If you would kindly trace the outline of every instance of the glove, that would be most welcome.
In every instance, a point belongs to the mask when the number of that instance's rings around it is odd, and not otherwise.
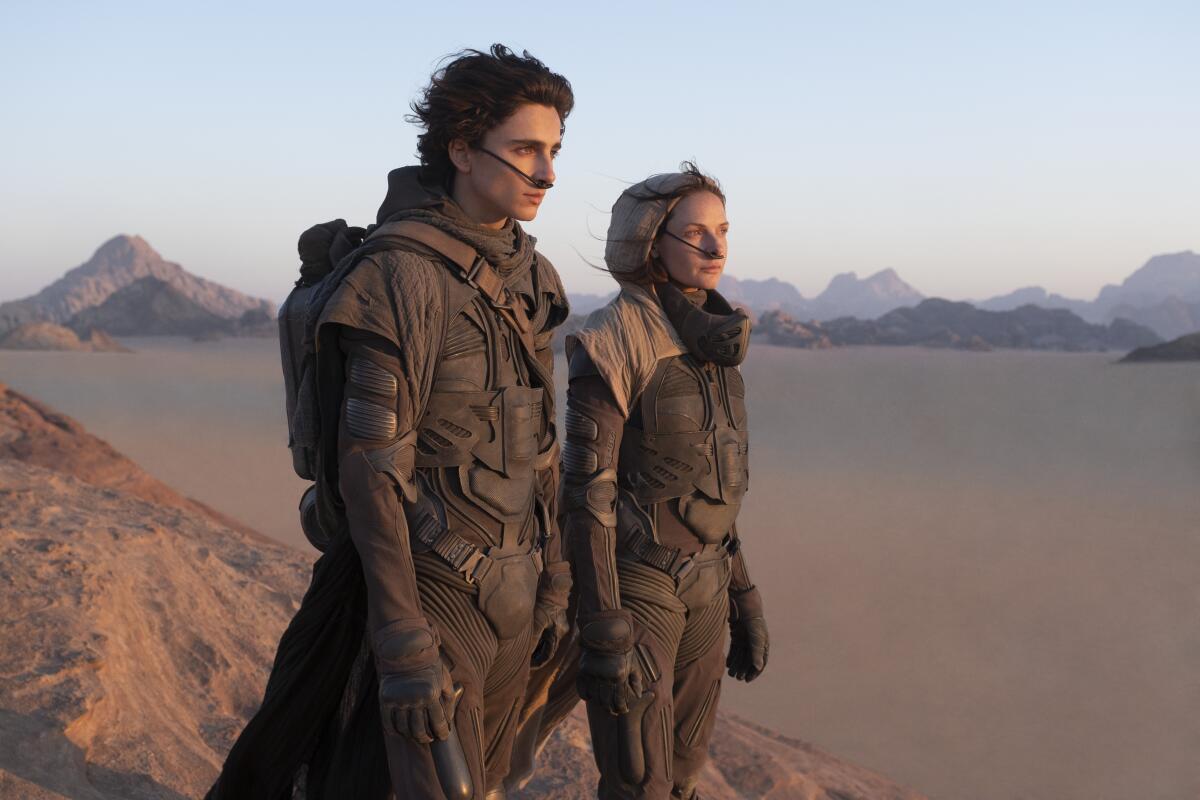
[[[630,702],[640,697],[644,690],[642,676],[636,666],[633,650],[633,631],[628,612],[616,610],[597,613],[584,622],[581,627],[581,639],[582,651],[577,686],[581,698],[595,704],[615,715],[628,713]]]
[[[758,677],[765,669],[769,653],[769,637],[763,613],[761,597],[757,589],[752,587],[740,592],[730,592],[730,622],[731,641],[726,663],[729,675],[737,680],[749,682]]]
[[[571,586],[570,566],[566,561],[547,564],[539,580],[537,599],[534,611],[534,630],[538,638],[538,642],[532,654],[530,662],[532,667],[538,667],[548,662],[560,644],[570,631],[570,626],[567,614],[568,598]]]
[[[385,731],[407,737],[420,744],[449,738],[451,723],[447,711],[453,701],[453,682],[440,657],[436,633],[425,620],[398,621],[377,632],[375,651],[379,675],[379,697],[381,716]]]

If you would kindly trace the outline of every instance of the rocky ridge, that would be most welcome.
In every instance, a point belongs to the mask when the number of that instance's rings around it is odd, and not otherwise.
[[[311,563],[299,552],[221,523],[220,517],[161,484],[73,421],[13,391],[0,388],[0,600],[6,612],[0,635],[0,796],[13,799],[74,798],[98,800],[200,797],[214,777],[227,749],[259,700],[279,636],[306,588]],[[921,800],[917,794],[805,744],[724,714],[705,778],[711,800],[751,798],[823,800]],[[594,794],[594,774],[584,721],[576,714],[555,734],[543,755],[533,782],[519,796],[527,800],[585,798]]]
[[[1125,363],[1200,361],[1200,332],[1180,337],[1171,341],[1157,345],[1138,348],[1129,353],[1121,361]]]
[[[19,350],[51,350],[105,352],[131,352],[101,329],[86,328],[81,335],[70,328],[47,322],[32,322],[22,324],[4,334],[0,334],[0,349]]]

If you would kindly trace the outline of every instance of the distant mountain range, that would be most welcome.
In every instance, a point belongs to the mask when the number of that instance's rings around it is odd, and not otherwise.
[[[1200,330],[1200,255],[1189,250],[1177,253],[1154,256],[1119,285],[1105,285],[1093,301],[1075,299],[1048,293],[1042,287],[1029,287],[976,303],[979,308],[996,311],[1012,310],[1022,305],[1032,304],[1047,308],[1066,308],[1089,322],[1105,323],[1124,318],[1155,330],[1160,336],[1169,339]]]
[[[20,326],[36,322],[65,326],[86,339],[94,329],[118,336],[183,335],[200,338],[228,335],[258,335],[273,332],[275,308],[270,301],[254,298],[189,273],[178,264],[164,260],[142,237],[119,235],[103,244],[87,262],[73,269],[34,296],[0,304],[0,340]],[[1050,293],[1040,286],[1027,287],[970,304],[982,312],[1008,312],[1031,306],[1069,311],[1084,321],[1105,327],[1121,319],[1151,330],[1166,340],[1200,330],[1200,254],[1184,252],[1154,256],[1119,285],[1105,285],[1091,302]],[[813,298],[805,298],[791,283],[775,278],[761,280],[724,276],[721,290],[732,302],[749,308],[756,315],[776,310],[799,322],[839,322],[838,328],[851,337],[846,319],[877,321],[900,308],[916,308],[928,298],[889,268],[862,279],[852,272],[835,275],[824,290]],[[606,303],[614,295],[571,294],[572,312],[583,316]],[[58,332],[51,336],[41,330],[27,341],[70,338]]]
[[[254,325],[274,319],[274,306],[269,301],[252,297],[191,274],[175,263],[164,260],[142,237],[119,235],[103,244],[90,259],[31,297],[0,304],[0,336],[26,323],[46,322],[64,325],[82,334],[97,328],[115,335],[142,335],[179,334],[201,336],[233,332],[248,324]]]
[[[1094,300],[1075,299],[1051,293],[1039,286],[1023,287],[1010,293],[969,303],[983,311],[1012,311],[1027,305],[1071,311],[1087,322],[1106,325],[1121,317],[1150,329],[1165,339],[1200,330],[1200,256],[1190,250],[1177,253],[1154,256],[1119,285],[1106,285]],[[806,299],[791,283],[774,278],[760,280],[723,276],[720,291],[733,303],[746,306],[757,314],[778,309],[796,320],[823,322],[848,317],[871,321],[899,308],[915,306],[927,297],[900,277],[894,269],[886,269],[862,279],[852,272],[836,275],[818,296]],[[605,295],[571,295],[572,313],[586,314],[604,304],[613,294]]]
[[[896,309],[874,320],[845,317],[827,321],[799,322],[780,310],[766,312],[760,319],[758,329],[771,343],[813,349],[851,345],[876,345],[919,346],[977,350],[1000,348],[1067,351],[1128,350],[1158,343],[1162,340],[1152,330],[1123,319],[1105,325],[1089,323],[1067,309],[1045,309],[1029,304],[1010,311],[981,310],[965,302],[953,302],[936,298],[924,300],[915,306]]]

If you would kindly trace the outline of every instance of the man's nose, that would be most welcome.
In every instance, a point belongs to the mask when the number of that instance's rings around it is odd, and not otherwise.
[[[549,156],[542,156],[538,161],[533,177],[551,183],[555,182],[556,176],[553,164],[553,159]]]

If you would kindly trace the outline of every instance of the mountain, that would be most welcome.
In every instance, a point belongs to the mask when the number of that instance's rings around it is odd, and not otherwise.
[[[1161,362],[1200,361],[1200,333],[1193,333],[1159,345],[1137,348],[1125,356],[1121,361],[1126,363],[1145,362]]]
[[[764,280],[750,279],[739,279],[731,275],[724,275],[721,280],[719,290],[732,304],[745,306],[759,312],[777,308],[798,309],[805,307],[808,302],[792,284],[776,278],[769,278]]]
[[[1106,317],[1111,318],[1124,318],[1153,329],[1161,336],[1168,339],[1175,338],[1190,333],[1200,331],[1200,301],[1189,303],[1176,296],[1171,296],[1154,305],[1137,307],[1127,303],[1122,303],[1110,309]]]
[[[824,291],[813,299],[805,298],[797,288],[789,282],[775,278],[761,279],[738,278],[727,274],[722,277],[719,291],[734,305],[747,307],[757,314],[777,309],[798,318],[823,320],[846,316],[873,318],[896,308],[920,301],[923,295],[901,279],[894,269],[885,269],[861,280],[853,271],[834,276]],[[604,295],[571,295],[571,312],[585,316],[608,301],[614,294]]]
[[[1083,300],[1070,298],[1054,293],[1050,293],[1042,287],[1033,286],[1021,288],[1009,293],[973,303],[979,309],[991,311],[1010,311],[1025,305],[1035,305],[1046,309],[1063,308],[1069,310],[1088,321],[1097,322],[1091,302]]]
[[[1200,303],[1200,255],[1188,250],[1177,253],[1154,256],[1132,274],[1120,286],[1108,285],[1102,288],[1095,302],[1100,309],[1109,314],[1119,305],[1141,308],[1158,305],[1172,296],[1188,303]]]
[[[87,262],[69,271],[61,278],[31,297],[0,304],[0,332],[8,330],[23,322],[46,321],[64,324],[84,310],[100,305],[117,291],[142,278],[152,277],[170,285],[191,301],[217,317],[237,319],[247,312],[257,310],[271,316],[275,309],[269,301],[254,298],[189,273],[177,264],[165,260],[140,236],[119,235],[103,244]]]
[[[173,335],[200,336],[216,331],[226,332],[234,330],[235,321],[212,312],[174,286],[156,277],[143,277],[110,294],[101,304],[83,309],[72,317],[68,323],[75,330],[101,329],[117,336],[169,336]]]
[[[71,419],[0,386],[0,607],[5,608],[0,650],[0,797],[23,800],[70,797],[88,800],[175,800],[201,796],[214,778],[228,748],[259,701],[279,637],[308,584],[312,564],[304,554],[221,522],[221,518],[159,483]],[[804,743],[722,713],[703,784],[710,800],[789,799],[922,800],[921,796]],[[577,712],[552,737],[522,800],[569,800],[594,796],[595,776],[585,722]]]
[[[873,321],[847,317],[821,322],[801,323],[779,312],[770,312],[760,320],[759,328],[772,343],[811,349],[847,345],[913,345],[983,350],[998,348],[1074,351],[1126,350],[1162,341],[1153,331],[1125,320],[1117,320],[1107,326],[1091,324],[1066,309],[1044,309],[1032,305],[1005,312],[980,310],[967,303],[934,298],[923,301],[914,307],[897,308]]]
[[[924,296],[901,279],[895,270],[889,268],[876,273],[865,279],[859,279],[854,272],[842,273],[835,276],[824,291],[811,301],[810,316],[814,319],[825,320],[848,316],[864,319],[872,319],[899,307],[919,302]]]

